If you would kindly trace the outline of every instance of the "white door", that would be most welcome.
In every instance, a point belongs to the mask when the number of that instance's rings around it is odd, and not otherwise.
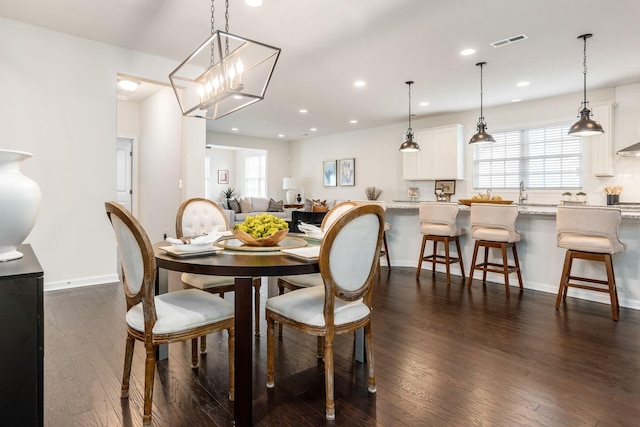
[[[131,212],[132,210],[132,145],[133,141],[131,139],[117,138],[116,159],[117,170],[116,197],[116,201]]]

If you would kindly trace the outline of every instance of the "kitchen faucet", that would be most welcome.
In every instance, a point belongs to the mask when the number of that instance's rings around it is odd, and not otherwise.
[[[519,202],[517,203],[521,204],[528,199],[528,195],[526,194],[525,193],[526,189],[525,191],[524,181],[521,181],[520,183],[519,194]]]

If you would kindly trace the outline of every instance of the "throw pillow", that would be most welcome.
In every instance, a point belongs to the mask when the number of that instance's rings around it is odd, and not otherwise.
[[[241,198],[239,201],[241,214],[242,213],[251,213],[252,209],[251,202],[249,198]]]
[[[270,199],[268,208],[267,212],[283,212],[283,201],[281,200],[277,202],[273,199]]]
[[[241,212],[241,208],[238,200],[234,198],[235,199],[229,199],[228,201],[229,209],[234,211],[235,213],[239,213]]]
[[[303,211],[310,212],[312,211],[313,203],[313,201],[309,199],[306,199],[304,204]]]
[[[264,212],[268,211],[270,202],[270,198],[260,197],[252,197],[250,198],[252,210],[254,212]]]
[[[329,210],[328,207],[319,205],[314,205],[312,208],[312,212],[326,212]]]

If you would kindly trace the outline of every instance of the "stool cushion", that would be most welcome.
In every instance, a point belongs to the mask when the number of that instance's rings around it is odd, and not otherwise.
[[[453,237],[457,236],[461,236],[464,232],[463,228],[456,225],[450,225],[431,223],[420,223],[420,229],[421,233],[425,235],[444,236]]]
[[[510,233],[509,230],[499,228],[485,227],[476,226],[472,231],[472,238],[479,240],[483,240],[497,242],[503,242],[508,243],[517,242],[521,240],[521,233]]]
[[[562,248],[586,252],[611,254],[615,253],[614,247],[613,247],[609,238],[605,237],[600,237],[588,236],[571,233],[563,233],[558,239],[558,246]]]
[[[181,277],[182,282],[190,286],[200,289],[209,289],[214,288],[218,286],[223,286],[234,285],[234,277],[230,276],[224,276],[204,275],[189,273],[184,273]]]

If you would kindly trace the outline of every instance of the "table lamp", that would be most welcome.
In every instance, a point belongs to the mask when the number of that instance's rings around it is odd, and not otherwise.
[[[296,194],[294,190],[298,188],[298,184],[296,179],[291,177],[283,177],[283,189],[288,191],[286,193],[287,204],[296,204]]]

